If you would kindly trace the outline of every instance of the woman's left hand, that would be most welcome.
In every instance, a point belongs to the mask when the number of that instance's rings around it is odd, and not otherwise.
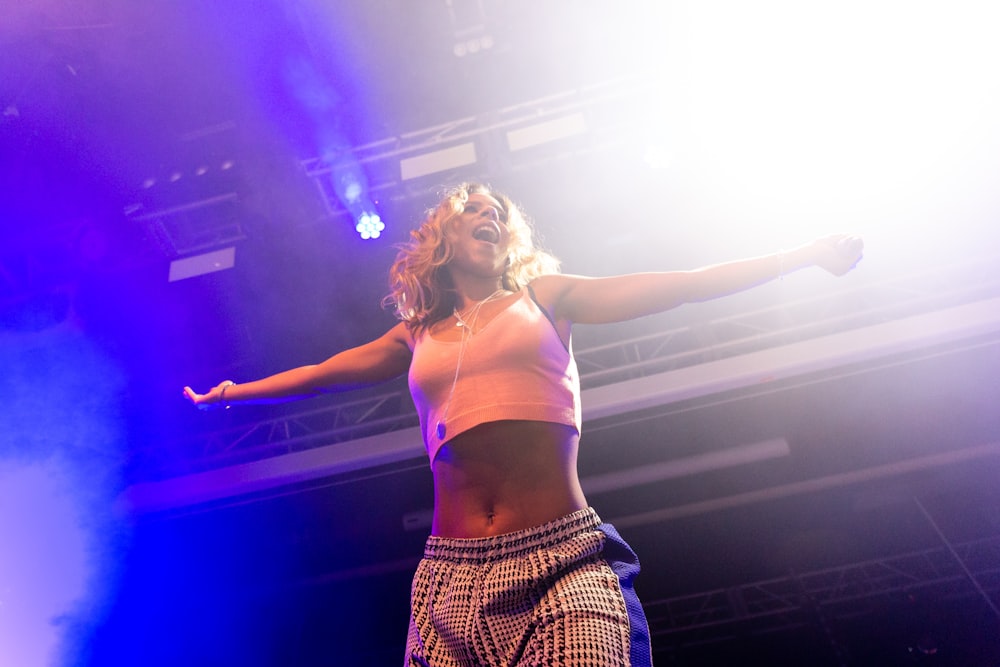
[[[814,263],[835,276],[842,276],[854,268],[863,257],[864,244],[861,237],[844,234],[838,234],[822,238],[815,241],[811,244],[814,255]]]

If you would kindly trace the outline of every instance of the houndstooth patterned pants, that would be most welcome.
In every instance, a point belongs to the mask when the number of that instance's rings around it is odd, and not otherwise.
[[[641,667],[652,666],[647,622],[631,583],[639,570],[637,557],[611,525],[602,523],[594,510],[587,508],[538,527],[494,537],[471,539],[429,537],[412,585],[410,623],[405,664],[409,667],[555,667]]]

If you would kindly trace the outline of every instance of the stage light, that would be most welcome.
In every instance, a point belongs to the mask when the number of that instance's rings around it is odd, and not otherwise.
[[[474,37],[465,39],[458,39],[453,46],[453,54],[457,57],[461,58],[469,55],[473,55],[482,51],[486,51],[494,47],[495,41],[492,35],[485,34],[478,37]]]
[[[823,233],[841,221],[870,237],[875,224],[859,229],[855,220],[872,219],[893,239],[914,229],[919,215],[925,238],[939,238],[930,226],[962,218],[957,212],[959,202],[976,212],[990,210],[995,194],[1000,97],[994,65],[1000,57],[1000,43],[993,34],[999,13],[987,2],[960,2],[941,12],[935,5],[891,0],[824,4],[769,0],[755,3],[687,3],[672,15],[671,31],[680,38],[663,40],[664,57],[646,59],[638,76],[663,90],[644,132],[667,128],[678,168],[698,203],[701,220],[768,220],[768,234],[795,239]]]
[[[331,178],[338,199],[355,222],[355,229],[364,240],[378,239],[386,227],[375,209],[375,203],[370,197],[367,178],[360,164],[352,155],[346,154],[342,158],[342,162],[334,167]]]
[[[671,164],[671,154],[665,146],[658,144],[650,144],[646,146],[643,155],[643,161],[650,169],[659,170],[664,170],[669,168]]]
[[[362,185],[354,180],[345,187],[344,196],[347,203],[355,203],[360,200],[362,193]]]
[[[370,213],[366,212],[360,216],[356,225],[356,230],[362,238],[366,240],[379,238],[385,226],[377,213]]]

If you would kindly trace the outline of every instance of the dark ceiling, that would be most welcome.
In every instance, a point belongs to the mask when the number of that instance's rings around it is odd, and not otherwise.
[[[631,387],[630,380],[739,360],[816,341],[862,341],[838,360],[764,376],[586,420],[580,475],[593,482],[769,440],[788,442],[787,456],[615,486],[589,494],[602,516],[618,524],[645,564],[640,583],[659,665],[994,665],[1000,663],[1000,409],[1000,330],[990,309],[997,298],[996,187],[997,124],[973,124],[1000,107],[996,77],[967,82],[982,106],[970,111],[956,86],[954,109],[939,114],[951,138],[908,154],[926,171],[864,172],[883,197],[869,207],[840,186],[753,200],[753,172],[707,188],[697,174],[734,172],[740,164],[697,154],[693,117],[720,112],[687,100],[715,86],[685,81],[683,62],[663,61],[674,77],[666,134],[678,146],[670,170],[651,170],[628,127],[649,111],[642,92],[677,39],[696,4],[503,0],[227,1],[31,1],[0,9],[0,334],[3,459],[38,459],[58,453],[76,462],[97,503],[116,504],[134,488],[262,463],[314,449],[336,460],[336,446],[414,425],[401,383],[303,404],[200,413],[181,400],[180,388],[250,378],[319,359],[382,332],[393,320],[379,305],[393,251],[443,185],[462,179],[488,179],[521,201],[568,272],[593,274],[679,268],[763,252],[845,225],[866,234],[869,255],[856,273],[840,281],[803,273],[755,292],[622,325],[580,329],[573,335],[588,389]],[[398,665],[405,633],[408,584],[427,529],[419,520],[432,501],[427,463],[416,454],[132,514],[115,562],[113,602],[77,629],[71,665]],[[450,142],[461,118],[485,157],[473,165],[405,182],[367,169],[387,233],[379,242],[362,242],[348,223],[316,159],[381,152],[396,160],[414,136]],[[493,145],[504,121],[561,112],[584,112],[592,133],[513,158]],[[779,119],[844,83],[834,63],[848,61],[846,48],[810,71],[819,84],[787,76],[774,89],[801,91],[767,112]],[[234,268],[169,283],[170,262],[225,247],[237,249]],[[888,54],[896,14],[846,9],[835,25],[872,25],[873,42]],[[738,129],[769,91],[737,86],[717,133]],[[894,125],[875,108],[897,81],[890,76],[844,109]],[[797,150],[822,150],[817,138],[836,131],[817,122],[796,124]],[[725,30],[741,31],[723,3],[708,10]],[[977,24],[972,10],[960,3],[949,29]],[[458,57],[454,47],[485,37],[490,47]],[[767,22],[793,21],[794,11],[766,6]],[[890,56],[872,68],[916,77]],[[768,226],[778,211],[796,221],[780,231]],[[733,53],[721,70],[747,76]],[[761,39],[786,64],[799,57]],[[967,80],[959,68],[927,80]],[[780,173],[827,173],[803,163]]]

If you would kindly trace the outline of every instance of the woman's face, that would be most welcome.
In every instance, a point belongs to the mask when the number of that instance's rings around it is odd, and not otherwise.
[[[475,193],[470,195],[462,211],[447,223],[446,235],[454,250],[454,255],[449,265],[454,270],[465,271],[479,275],[502,276],[506,263],[510,233],[507,225],[506,214],[501,203],[491,195]]]

